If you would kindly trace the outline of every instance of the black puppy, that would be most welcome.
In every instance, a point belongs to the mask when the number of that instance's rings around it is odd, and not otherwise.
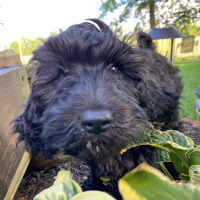
[[[91,19],[90,22],[85,22],[70,27],[65,31],[56,36],[49,39],[40,48],[35,51],[31,62],[36,66],[37,70],[33,81],[30,95],[24,113],[13,121],[13,133],[20,132],[19,141],[24,140],[27,147],[35,154],[41,151],[46,157],[51,158],[58,150],[62,150],[67,154],[78,156],[91,166],[93,181],[91,185],[97,189],[102,189],[99,178],[103,176],[109,176],[111,180],[110,188],[113,193],[117,193],[115,183],[126,173],[144,161],[154,166],[154,154],[151,146],[143,146],[131,149],[120,156],[120,151],[130,143],[143,135],[143,128],[150,126],[150,122],[158,122],[163,124],[163,128],[174,128],[178,120],[178,107],[180,94],[182,90],[181,78],[177,74],[178,70],[168,62],[165,58],[154,51],[155,48],[151,38],[146,34],[142,32],[138,34],[138,48],[134,48],[127,42],[121,41],[114,35],[109,27],[101,21],[96,19]]]

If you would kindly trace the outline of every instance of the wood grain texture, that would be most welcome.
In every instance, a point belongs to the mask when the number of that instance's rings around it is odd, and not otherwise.
[[[25,67],[19,67],[17,68],[7,69],[7,72],[2,72],[0,68],[0,199],[4,199],[7,195],[7,199],[11,200],[19,184],[28,164],[30,155],[24,157],[25,151],[24,144],[22,143],[16,147],[16,139],[17,135],[12,137],[10,135],[11,129],[10,122],[19,115],[23,108],[19,109],[19,106],[25,102],[27,98],[29,91],[28,81]],[[10,188],[10,195],[7,194],[8,190],[13,183],[13,177],[17,177],[15,176],[19,177],[14,181],[15,187],[12,186],[12,191]],[[21,169],[18,169],[20,165]]]

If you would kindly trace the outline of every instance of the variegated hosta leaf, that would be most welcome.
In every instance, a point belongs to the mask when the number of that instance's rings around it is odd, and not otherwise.
[[[200,196],[200,187],[196,186],[192,184],[185,184],[181,182],[178,183],[169,179],[158,170],[144,163],[132,171],[126,174],[123,178],[119,180],[119,190],[124,200],[180,200],[198,200]]]
[[[186,166],[182,160],[183,159],[180,159],[178,155],[172,152],[169,152],[171,162],[172,162],[176,170],[179,174],[179,178],[182,180],[188,181],[190,179],[188,171],[188,167],[186,167]],[[185,157],[185,154],[184,155]]]
[[[173,142],[181,146],[188,148],[192,148],[194,147],[194,143],[192,139],[191,138],[186,136],[182,133],[178,131],[174,130],[169,130],[165,132],[169,133],[172,138],[173,138],[172,141]]]
[[[200,184],[200,165],[192,165],[189,170],[189,174],[191,182],[196,184],[196,183]]]
[[[53,185],[47,189],[43,190],[42,192],[35,196],[33,200],[69,200],[75,195],[82,191],[81,187],[71,178],[71,173],[68,171],[60,171],[58,174],[56,179]]]
[[[82,192],[82,190],[80,186],[71,178],[71,173],[68,171],[60,171],[58,174],[53,186],[49,187],[48,189],[44,190],[40,193],[34,197],[34,200],[116,200],[111,196],[104,192],[96,191],[92,191]]]
[[[129,149],[136,146],[143,145],[151,145],[156,147],[163,148],[163,143],[167,142],[171,142],[175,144],[177,146],[175,147],[181,148],[185,147],[187,149],[193,148],[194,146],[192,139],[186,136],[180,132],[175,130],[162,131],[151,128],[145,129],[143,137],[139,140],[137,140],[135,141],[126,148],[121,151],[121,155]]]
[[[190,161],[190,166],[195,165],[200,165],[200,145],[196,146],[193,150],[192,148],[192,151],[190,151],[190,156],[189,154],[190,159],[189,157]]]
[[[199,159],[199,154],[200,152],[196,150],[197,151],[193,152],[194,147],[194,143],[191,138],[190,138],[186,136],[180,132],[175,130],[162,131],[152,128],[144,131],[144,135],[140,140],[136,141],[128,147],[127,148],[122,150],[121,152],[122,154],[129,149],[136,146],[143,145],[150,145],[156,147],[156,152],[155,150],[156,157],[156,161],[161,167],[168,177],[172,178],[171,176],[163,164],[165,162],[172,162],[174,165],[176,170],[179,174],[180,179],[188,180],[190,179],[189,174],[189,169],[191,165],[190,163],[194,160],[196,165],[197,156]],[[198,154],[198,156],[194,155]],[[192,161],[189,160],[192,159]]]
[[[196,183],[200,183],[200,145],[196,147],[190,152],[190,165],[189,174],[190,176],[191,182]]]
[[[170,161],[169,152],[169,150],[168,149],[163,147],[164,148],[160,147],[162,148],[157,148],[155,149],[155,153],[156,161],[157,163]]]
[[[174,163],[178,162],[178,161],[179,159],[179,162],[179,163],[183,163],[188,170],[189,168],[189,161],[187,157],[186,156],[187,153],[190,149],[179,145],[173,142],[170,142],[166,141],[166,142],[162,144],[164,148],[165,146],[170,152],[169,157],[170,155],[170,160],[172,156],[174,153],[176,157],[173,158],[177,158],[178,160],[174,160],[173,160],[174,162],[172,163]]]
[[[116,200],[116,199],[104,192],[98,191],[85,191],[87,192],[83,192],[76,195],[69,200]]]

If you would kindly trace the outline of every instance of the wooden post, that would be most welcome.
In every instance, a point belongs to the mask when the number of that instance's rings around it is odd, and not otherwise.
[[[29,92],[29,87],[27,75],[25,67],[14,67],[10,68],[0,69],[0,200],[12,200],[30,161],[30,156],[25,150],[24,144],[22,143],[16,148],[16,139],[17,135],[10,137],[9,135],[11,131],[10,122],[20,114],[19,107],[22,104],[26,102]]]

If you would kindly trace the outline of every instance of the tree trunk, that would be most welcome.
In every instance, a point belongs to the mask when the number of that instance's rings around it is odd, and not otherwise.
[[[148,0],[149,7],[150,19],[150,28],[155,28],[155,0]]]

